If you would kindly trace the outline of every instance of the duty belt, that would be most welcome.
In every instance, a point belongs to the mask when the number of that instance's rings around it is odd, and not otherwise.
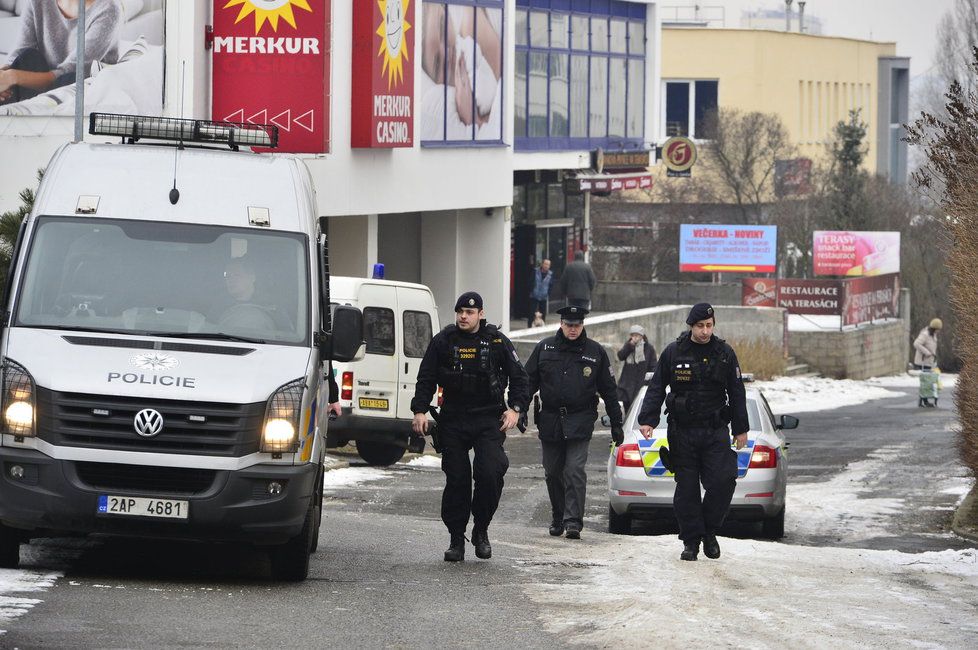
[[[576,407],[571,407],[563,406],[555,408],[545,406],[543,409],[544,412],[555,413],[561,416],[594,410],[592,406]]]

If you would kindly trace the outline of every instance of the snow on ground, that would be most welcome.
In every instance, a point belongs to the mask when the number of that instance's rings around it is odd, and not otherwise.
[[[441,468],[441,460],[440,456],[428,455],[421,455],[405,463],[406,466],[415,467],[420,467]]]
[[[345,468],[336,469],[325,472],[324,477],[324,490],[353,487],[369,481],[383,480],[391,477],[393,473],[374,467],[343,467]]]
[[[788,327],[789,331],[803,331],[807,332],[828,331],[834,330],[837,331],[841,329],[841,316],[835,315],[810,315],[788,314]],[[884,323],[896,319],[877,319],[874,324]],[[847,330],[858,328],[860,326],[846,326]]]
[[[761,390],[775,413],[795,413],[829,410],[840,407],[860,404],[874,399],[906,397],[905,393],[889,390],[883,386],[871,383],[872,380],[841,380],[819,377],[780,377],[770,381],[758,381],[748,385]]]
[[[530,599],[545,610],[540,617],[550,632],[575,643],[608,647],[624,647],[660,643],[668,647],[845,647],[857,644],[866,647],[972,647],[978,631],[974,586],[978,576],[978,552],[974,549],[913,554],[845,548],[792,546],[762,541],[721,538],[721,560],[679,561],[680,543],[673,537],[633,537],[586,533],[581,543],[540,539],[545,553],[515,563],[538,578],[527,590]]]
[[[24,614],[33,607],[43,601],[26,595],[44,591],[52,586],[63,574],[59,572],[39,572],[26,570],[0,569],[0,628],[4,627],[12,620]],[[6,633],[4,629],[0,629],[0,634]]]

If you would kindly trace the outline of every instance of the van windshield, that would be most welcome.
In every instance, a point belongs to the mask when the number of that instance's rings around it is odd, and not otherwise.
[[[19,326],[105,331],[127,334],[250,339],[268,343],[307,344],[309,322],[308,258],[305,238],[302,234],[190,224],[82,218],[40,217],[35,228],[17,304],[15,322]]]

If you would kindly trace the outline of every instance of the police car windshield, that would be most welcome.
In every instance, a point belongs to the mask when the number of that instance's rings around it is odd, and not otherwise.
[[[106,331],[136,335],[149,332],[161,336],[238,338],[304,346],[308,340],[309,300],[306,242],[302,234],[189,224],[81,218],[41,217],[35,228],[17,304],[15,326]]]

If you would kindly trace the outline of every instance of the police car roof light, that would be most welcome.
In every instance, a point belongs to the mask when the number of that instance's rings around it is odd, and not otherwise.
[[[279,134],[277,126],[273,125],[135,115],[103,113],[93,112],[90,116],[89,131],[90,135],[105,135],[121,137],[132,143],[144,139],[212,144],[225,144],[235,151],[240,146],[253,146],[271,148],[277,147]]]

